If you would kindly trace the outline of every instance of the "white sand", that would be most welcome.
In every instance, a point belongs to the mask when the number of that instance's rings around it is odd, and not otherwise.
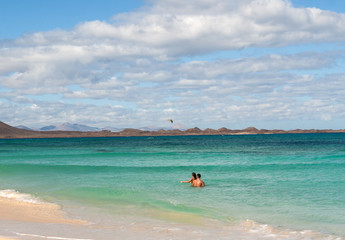
[[[62,210],[60,206],[56,204],[44,203],[30,203],[2,197],[0,197],[0,219],[5,220],[11,220],[27,222],[48,223],[71,224],[84,224],[87,222],[81,220],[69,219]]]

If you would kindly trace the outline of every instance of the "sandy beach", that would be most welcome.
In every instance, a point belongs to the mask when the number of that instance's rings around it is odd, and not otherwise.
[[[0,197],[0,219],[5,220],[11,220],[29,222],[55,223],[64,224],[85,224],[86,222],[80,220],[76,220],[67,218],[59,205],[48,203],[32,203],[20,201],[13,199],[11,199]]]
[[[60,239],[73,240],[78,239],[82,240],[99,239],[138,239],[139,235],[143,239],[168,239],[172,238],[177,239],[188,239],[204,234],[208,235],[208,232],[200,233],[202,224],[203,223],[186,224],[192,220],[186,214],[182,217],[172,213],[167,216],[159,216],[153,212],[152,214],[159,218],[165,218],[177,220],[182,223],[156,220],[147,222],[144,218],[130,216],[115,218],[109,222],[104,219],[97,223],[91,223],[76,219],[69,218],[59,205],[51,203],[32,203],[10,198],[0,197],[0,224],[3,228],[0,232],[0,240],[38,239]],[[221,232],[222,236],[226,236],[222,229],[217,229]],[[187,227],[183,225],[187,224]]]
[[[235,225],[223,223],[214,220],[190,224],[173,221],[162,221],[135,217],[113,218],[118,220],[108,222],[103,220],[97,223],[93,223],[89,224],[85,221],[68,218],[59,205],[48,203],[28,203],[0,197],[0,224],[2,228],[0,232],[0,240],[39,239],[81,240],[104,239],[191,239],[195,238],[202,239],[212,239],[215,235],[219,239],[257,239],[258,236],[265,237],[271,237],[291,239],[342,239],[335,236],[325,235],[311,231],[293,231],[286,229],[282,229],[248,220]]]
[[[59,205],[50,203],[43,203],[45,202],[38,203],[34,203],[26,202],[10,198],[0,197],[0,221],[8,221],[16,223],[36,223],[55,224],[78,225],[83,225],[87,223],[87,222],[81,220],[73,219],[68,218]],[[10,236],[11,237],[0,236],[0,240],[13,240],[18,238]]]

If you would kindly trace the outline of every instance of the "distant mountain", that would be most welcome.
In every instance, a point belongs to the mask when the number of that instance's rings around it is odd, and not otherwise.
[[[162,129],[165,130],[174,130],[178,129],[179,130],[183,130],[187,129],[187,127],[181,124],[172,124],[171,126],[167,127],[158,127],[154,126],[142,127],[138,128],[139,130],[148,131],[157,131]]]
[[[92,127],[85,125],[80,124],[62,123],[64,124],[51,125],[43,127],[38,130],[43,131],[78,131],[82,132],[95,131],[101,131],[102,129],[96,127]]]
[[[178,123],[174,123],[171,128],[171,129],[175,129],[184,130],[188,129],[185,125]]]
[[[44,131],[57,130],[57,127],[54,125],[48,125],[50,126],[46,126],[39,129],[40,131]]]
[[[16,128],[28,130],[35,130],[33,129],[23,125],[19,125],[14,127]]]
[[[118,128],[110,126],[108,126],[101,128],[93,127],[76,123],[73,124],[69,123],[64,123],[62,124],[58,124],[45,126],[40,128],[31,128],[23,125],[15,126],[16,128],[28,130],[41,131],[78,131],[82,132],[95,131],[100,131],[105,130],[113,132],[119,132],[123,130],[125,128]],[[179,124],[173,124],[169,127],[162,127],[150,126],[137,128],[140,130],[145,131],[157,131],[162,129],[165,130],[171,130],[175,129],[184,130],[188,128],[183,125]]]
[[[149,126],[147,127],[139,127],[138,130],[147,131],[156,131],[161,129],[165,129],[165,130],[168,128],[158,127],[153,126]]]
[[[118,132],[124,129],[122,128],[116,128],[109,126],[107,126],[101,129],[102,130],[107,130],[113,132]]]

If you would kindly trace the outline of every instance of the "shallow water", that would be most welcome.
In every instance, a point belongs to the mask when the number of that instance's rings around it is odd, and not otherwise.
[[[160,221],[165,224],[187,224],[196,228],[216,222],[215,226],[222,226],[217,230],[232,229],[224,232],[224,239],[233,232],[244,230],[250,240],[251,232],[260,231],[274,235],[278,232],[298,232],[299,236],[289,236],[293,239],[304,239],[304,230],[313,231],[312,239],[318,239],[323,234],[330,234],[341,237],[345,237],[345,134],[287,134],[282,135],[210,136],[144,137],[57,139],[22,139],[0,140],[0,190],[16,190],[20,194],[26,193],[33,197],[47,201],[61,204],[68,210],[99,224],[109,224],[120,219],[130,219],[127,225],[137,219],[149,219],[153,222]],[[207,186],[203,188],[193,188],[188,184],[181,184],[180,180],[189,180],[193,171],[200,172]],[[204,235],[212,234],[216,227],[204,228]]]

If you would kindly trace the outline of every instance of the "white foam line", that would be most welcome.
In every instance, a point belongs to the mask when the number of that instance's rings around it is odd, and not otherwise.
[[[65,240],[94,240],[92,239],[87,239],[71,238],[56,237],[52,236],[45,236],[32,234],[28,234],[13,232],[14,233],[17,235],[22,236],[27,236],[40,238],[49,239]]]
[[[41,201],[37,198],[29,194],[23,193],[21,193],[15,190],[11,189],[8,189],[4,190],[0,190],[0,197],[11,199],[14,199],[18,201],[32,203],[38,204],[43,202]]]

